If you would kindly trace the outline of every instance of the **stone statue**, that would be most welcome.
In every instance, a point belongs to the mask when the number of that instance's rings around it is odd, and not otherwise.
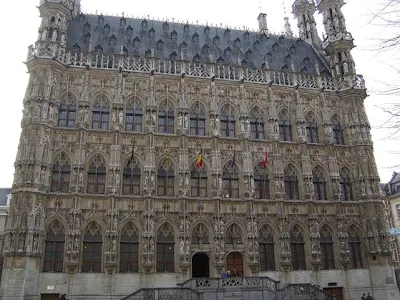
[[[245,121],[246,120],[242,119],[240,121],[240,128],[241,132],[244,132],[245,130]]]
[[[184,118],[184,129],[188,129],[189,125],[189,120],[187,115],[185,115]]]
[[[115,176],[115,184],[116,186],[120,186],[120,177],[119,173],[116,173]]]
[[[47,28],[43,28],[43,33],[42,31],[41,39],[42,41],[46,41],[47,40],[48,32]]]
[[[325,125],[325,134],[328,138],[332,138],[332,129],[331,125]]]
[[[183,128],[183,117],[184,116],[180,115],[178,117],[178,128],[181,129]]]
[[[55,28],[52,32],[52,42],[57,42],[58,34],[57,30]]]
[[[247,118],[245,122],[245,128],[246,132],[250,132],[250,122],[248,118]]]
[[[153,173],[152,173],[150,177],[150,184],[151,184],[150,188],[154,189],[155,187],[155,177]]]
[[[184,241],[182,238],[180,241],[180,254],[183,255],[184,255]]]
[[[220,120],[218,116],[216,117],[215,118],[215,124],[214,135],[219,135],[220,129]]]

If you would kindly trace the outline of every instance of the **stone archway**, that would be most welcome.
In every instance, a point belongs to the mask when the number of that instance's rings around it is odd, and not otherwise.
[[[192,278],[209,278],[210,274],[209,269],[210,271],[209,262],[209,257],[206,253],[202,252],[198,252],[193,255],[192,260]]]
[[[231,275],[233,275],[234,271],[235,269],[236,271],[237,276],[244,276],[243,263],[243,257],[242,253],[238,252],[231,252],[227,255],[226,262],[226,270],[229,271],[230,271]]]

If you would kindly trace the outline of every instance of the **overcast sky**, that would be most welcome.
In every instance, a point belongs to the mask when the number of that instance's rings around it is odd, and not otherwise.
[[[400,150],[400,142],[390,140],[390,130],[377,128],[388,118],[378,107],[387,103],[399,102],[396,96],[383,96],[375,92],[386,88],[381,82],[395,82],[396,74],[394,67],[400,67],[398,51],[383,52],[371,51],[376,48],[379,37],[391,35],[392,29],[381,27],[371,23],[372,15],[371,11],[375,10],[387,0],[346,0],[347,4],[343,8],[347,23],[347,28],[353,35],[357,46],[352,52],[355,59],[357,72],[365,77],[369,95],[365,102],[372,129],[375,152],[375,156],[382,182],[387,182],[391,177],[392,172],[396,170],[393,166],[399,165],[399,155],[392,153]],[[0,187],[10,187],[13,181],[14,163],[18,145],[20,132],[20,123],[22,115],[22,103],[28,80],[27,67],[22,63],[26,60],[27,47],[36,41],[38,28],[40,23],[39,12],[37,8],[40,0],[19,0],[17,1],[4,1],[2,5],[4,14],[0,20],[3,38],[0,49],[0,54],[3,59],[2,65],[1,96],[2,108],[0,112],[1,140],[3,144],[0,155]],[[267,13],[268,26],[271,31],[282,32],[283,28],[284,7],[281,0],[251,0],[243,1],[221,0],[204,0],[200,1],[184,0],[167,1],[163,0],[141,1],[115,0],[110,1],[100,0],[82,0],[82,10],[86,12],[113,15],[138,16],[172,20],[187,20],[191,23],[204,23],[233,27],[246,27],[255,29],[258,25],[257,20],[261,5],[263,12]],[[293,1],[285,0],[287,14],[292,19],[291,6]],[[297,34],[296,22],[291,20],[292,30]],[[318,30],[322,34],[322,25]]]

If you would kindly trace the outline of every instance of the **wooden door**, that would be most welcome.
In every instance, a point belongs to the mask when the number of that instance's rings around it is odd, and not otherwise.
[[[323,290],[334,297],[333,298],[332,300],[343,300],[343,289],[340,287],[337,287],[333,288],[324,288]]]
[[[41,300],[58,300],[59,298],[59,294],[41,294]]]
[[[232,274],[235,268],[238,275],[239,276],[244,276],[243,267],[243,258],[241,253],[239,252],[232,252],[228,254],[227,259],[227,266],[226,270],[228,271],[228,269],[231,273]]]

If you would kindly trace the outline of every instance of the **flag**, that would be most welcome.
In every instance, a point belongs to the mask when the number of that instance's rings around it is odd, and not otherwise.
[[[198,168],[202,168],[203,164],[203,156],[202,152],[200,152],[196,160],[195,166]]]
[[[129,163],[133,168],[134,160],[134,143],[132,146],[132,150],[130,160],[129,158]]]
[[[235,149],[233,153],[232,164],[232,169],[235,169],[235,164],[236,156]]]
[[[268,162],[268,152],[265,152],[265,156],[264,160],[260,163],[263,168],[265,168],[267,166]]]

